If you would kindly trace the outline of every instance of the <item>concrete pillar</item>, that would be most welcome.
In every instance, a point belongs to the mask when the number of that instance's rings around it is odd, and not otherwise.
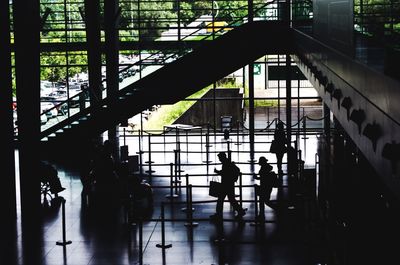
[[[97,105],[98,101],[102,98],[101,67],[101,55],[102,51],[101,46],[100,23],[100,5],[99,0],[85,0],[84,7],[85,5],[85,20],[87,40],[87,46],[88,48],[87,53],[88,59],[89,81],[90,101],[91,105]]]
[[[0,119],[2,122],[2,127],[0,131],[0,153],[2,161],[2,190],[0,193],[0,206],[2,213],[0,220],[0,233],[3,237],[0,241],[0,264],[10,264],[9,261],[17,259],[16,246],[16,197],[15,174],[15,166],[13,131],[12,89],[11,66],[10,24],[9,15],[9,1],[2,1],[0,4],[0,39],[2,40],[0,43],[0,66],[0,88]]]
[[[16,203],[15,180],[15,169],[13,127],[12,93],[11,49],[10,38],[9,4],[7,0],[0,3],[0,39],[2,40],[0,43],[0,65],[0,88],[0,119],[2,122],[2,128],[0,131],[0,137],[1,145],[0,152],[2,160],[2,191],[0,194],[0,207],[4,213],[2,218],[0,218],[0,222],[15,222],[16,214]]]
[[[249,131],[250,151],[250,161],[253,162],[255,161],[254,156],[254,139],[255,141],[254,134],[255,129],[254,112],[254,65],[255,64],[251,63],[248,68],[249,78]]]
[[[111,100],[112,104],[118,104],[117,94],[119,90],[119,38],[117,26],[119,17],[118,4],[119,0],[110,0],[104,2],[105,22],[105,47],[106,59],[107,87],[107,97]],[[113,145],[113,154],[118,162],[120,154],[119,149],[120,144],[119,141],[119,125],[115,126],[110,126],[108,129],[108,137]]]
[[[287,144],[290,145],[291,137],[291,130],[292,122],[291,111],[292,103],[291,105],[292,96],[291,89],[292,91],[291,81],[292,77],[291,76],[291,58],[289,54],[286,54],[286,67],[285,65],[286,71],[285,70],[286,76],[286,122],[287,128],[286,126],[287,133],[286,131],[288,142]]]
[[[41,264],[41,238],[42,234],[41,227],[41,206],[40,179],[38,174],[40,149],[40,82],[40,50],[39,46],[40,38],[40,17],[39,0],[26,1],[18,0],[13,1],[14,22],[16,81],[18,105],[17,109],[18,113],[18,135],[20,187],[21,205],[22,238],[23,246],[23,258],[25,262],[32,264]]]

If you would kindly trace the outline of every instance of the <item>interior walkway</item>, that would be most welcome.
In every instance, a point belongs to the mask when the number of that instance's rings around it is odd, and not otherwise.
[[[237,162],[243,174],[243,190],[236,188],[236,194],[242,194],[243,207],[249,208],[243,222],[236,221],[227,201],[224,206],[224,221],[222,226],[209,221],[209,216],[215,212],[216,200],[208,195],[208,182],[213,178],[212,169],[221,167],[216,158],[216,152],[227,150],[227,144],[220,135],[210,138],[209,161],[207,168],[206,155],[194,152],[204,147],[199,136],[181,136],[181,186],[173,190],[173,199],[168,198],[172,191],[167,187],[170,183],[170,163],[175,163],[174,154],[176,135],[171,131],[166,138],[162,136],[152,138],[152,176],[143,178],[153,186],[154,208],[146,216],[141,226],[137,220],[127,220],[123,207],[107,207],[111,199],[99,204],[90,197],[81,196],[82,187],[79,169],[60,163],[55,164],[65,190],[61,194],[65,199],[65,240],[62,233],[62,204],[53,201],[49,206],[43,205],[43,246],[39,249],[43,264],[51,265],[66,264],[80,265],[125,264],[244,264],[327,264],[329,250],[325,240],[314,220],[313,204],[309,197],[301,190],[291,190],[290,179],[287,175],[283,175],[279,187],[273,189],[272,196],[276,209],[265,206],[266,220],[263,224],[255,222],[254,184],[258,183],[252,176],[254,172],[258,172],[259,165],[249,163],[248,144],[235,145],[231,142],[232,159]],[[307,140],[301,139],[300,145],[307,169],[315,167],[315,156],[317,144],[317,137],[310,135]],[[263,155],[276,167],[274,155],[267,152],[271,136],[267,135],[256,136],[256,159]],[[186,178],[193,187],[193,210],[194,227],[188,220],[188,213],[182,210],[186,206]],[[130,154],[137,152],[137,138],[125,138]],[[161,205],[165,206],[165,244],[162,239]],[[18,244],[19,264],[33,264],[25,260],[20,241]],[[248,142],[248,136],[242,136],[239,141]],[[144,152],[142,159],[148,161],[148,153]],[[56,245],[67,241],[73,242],[64,246]],[[171,244],[171,248],[159,248],[165,246]],[[147,162],[144,170],[149,170]],[[143,143],[148,141],[144,138]]]

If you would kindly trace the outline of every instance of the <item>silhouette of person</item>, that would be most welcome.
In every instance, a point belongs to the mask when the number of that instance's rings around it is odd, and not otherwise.
[[[274,132],[274,139],[276,146],[275,150],[273,151],[276,155],[277,161],[278,173],[281,174],[283,173],[282,168],[282,163],[283,157],[286,151],[286,143],[287,141],[284,129],[283,122],[279,121]]]
[[[117,170],[114,158],[112,154],[112,148],[110,140],[106,140],[101,147],[98,152],[95,156],[93,163],[93,172],[95,183],[96,191],[101,192],[115,192],[116,185],[119,178],[117,172]]]
[[[263,156],[262,155],[259,159],[258,163],[260,166],[259,172],[258,173],[258,177],[255,173],[254,178],[255,179],[260,180],[260,185],[259,194],[261,203],[264,203],[272,208],[273,208],[270,204],[270,196],[276,180],[276,177],[275,172],[272,171],[273,167],[269,164],[267,159]],[[264,218],[264,211],[260,212],[259,218],[265,219]],[[264,207],[260,207],[261,210]]]
[[[40,161],[40,172],[41,182],[46,183],[48,183],[50,187],[50,192],[56,196],[57,197],[58,197],[58,193],[64,191],[65,189],[66,188],[62,187],[60,179],[59,179],[57,170],[51,165],[43,161]]]
[[[297,153],[294,147],[290,146],[289,146],[287,151],[288,169],[288,176],[295,176],[298,171],[298,164]]]
[[[247,213],[240,205],[237,201],[235,197],[235,193],[234,189],[235,179],[233,173],[232,167],[233,163],[229,160],[224,152],[219,152],[218,157],[222,165],[221,170],[214,169],[214,172],[221,176],[222,190],[221,194],[218,196],[216,208],[216,214],[209,216],[213,220],[222,220],[223,212],[223,206],[224,200],[227,195],[229,201],[233,208],[237,213],[236,218],[241,218]]]

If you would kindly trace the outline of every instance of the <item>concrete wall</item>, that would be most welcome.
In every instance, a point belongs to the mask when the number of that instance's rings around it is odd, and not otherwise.
[[[215,106],[215,111],[216,123],[218,130],[221,126],[220,117],[223,116],[232,116],[232,120],[235,126],[238,120],[242,122],[242,114],[243,94],[239,88],[224,88],[218,89],[218,87],[215,91],[215,96],[217,100]],[[212,100],[214,96],[214,91],[210,90],[202,97],[203,101],[198,101],[179,118],[173,123],[180,124],[201,125],[209,123],[213,126],[214,122],[214,101]]]
[[[383,156],[382,152],[385,145],[391,143],[400,143],[400,119],[399,104],[400,94],[399,89],[400,83],[393,79],[356,62],[350,58],[336,52],[318,42],[300,34],[297,42],[301,57],[294,56],[296,63],[318,92],[324,102],[330,109],[350,137],[384,181],[389,189],[400,199],[400,161],[398,156],[394,162],[396,171],[393,170],[392,162]],[[365,114],[365,119],[361,124],[360,133],[358,125],[347,117],[347,111],[341,104],[345,97],[349,97],[352,102],[349,112],[362,109]],[[368,124],[375,124],[379,126],[381,132],[374,148],[371,140],[362,133]],[[331,97],[328,87],[341,90],[342,97],[338,99]]]

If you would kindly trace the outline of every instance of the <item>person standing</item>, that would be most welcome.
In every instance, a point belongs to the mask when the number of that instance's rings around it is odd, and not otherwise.
[[[221,170],[214,169],[215,173],[221,176],[222,190],[217,199],[216,212],[215,214],[209,217],[213,220],[222,220],[223,212],[223,206],[224,200],[227,195],[229,201],[233,208],[237,213],[236,218],[242,218],[246,213],[245,209],[243,209],[236,199],[235,196],[235,184],[236,178],[234,175],[234,164],[229,160],[224,152],[220,152],[217,156],[222,164]]]
[[[259,195],[260,199],[260,213],[259,218],[261,219],[265,219],[264,216],[264,209],[263,205],[264,203],[272,208],[273,208],[270,204],[270,198],[272,190],[275,185],[277,180],[276,175],[274,171],[272,171],[273,167],[269,164],[267,159],[263,156],[262,155],[259,159],[258,163],[260,166],[259,172],[258,173],[258,177],[255,173],[253,178],[260,181]]]
[[[283,157],[287,150],[286,143],[287,141],[284,129],[283,122],[279,121],[274,132],[274,139],[272,144],[271,145],[270,152],[274,153],[276,154],[277,162],[278,172],[281,176],[283,174],[282,165]]]

